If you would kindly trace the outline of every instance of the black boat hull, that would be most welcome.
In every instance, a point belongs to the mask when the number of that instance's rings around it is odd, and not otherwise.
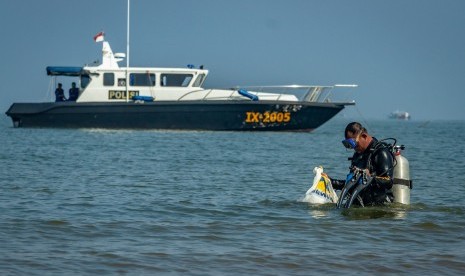
[[[177,101],[175,102],[155,102],[91,103],[62,102],[58,103],[14,103],[5,114],[11,117],[15,127],[83,128],[163,129],[198,130],[246,130],[254,131],[258,130],[271,131],[310,131],[318,127],[330,119],[343,109],[349,103],[326,103],[261,101],[257,102],[217,101]]]

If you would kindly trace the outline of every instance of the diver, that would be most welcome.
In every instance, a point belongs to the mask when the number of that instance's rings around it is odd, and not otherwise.
[[[371,136],[363,126],[357,122],[352,122],[347,125],[345,129],[345,138],[342,142],[347,149],[353,149],[356,151],[351,159],[351,173],[355,173],[363,177],[363,184],[359,184],[358,191],[352,193],[353,204],[363,206],[384,205],[382,204],[393,202],[393,195],[391,191],[393,183],[393,172],[395,159],[392,153],[392,146],[382,141],[378,141],[375,137]],[[331,183],[334,189],[343,190],[346,185],[346,180],[331,179]],[[345,206],[350,207],[352,202]]]

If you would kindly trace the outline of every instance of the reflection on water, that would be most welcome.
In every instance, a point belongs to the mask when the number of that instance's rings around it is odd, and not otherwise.
[[[332,211],[333,213],[337,205],[331,203],[323,204],[313,204],[307,203],[309,206],[309,213],[313,218],[318,219],[324,218],[330,216]]]
[[[319,219],[334,216],[334,214],[340,214],[344,217],[348,219],[358,220],[371,219],[385,218],[396,219],[406,219],[409,211],[413,208],[410,206],[399,204],[394,204],[383,206],[375,206],[365,207],[353,206],[349,209],[337,209],[335,204],[331,203],[325,204],[314,204],[304,203],[308,205],[308,213],[312,218]]]
[[[367,207],[364,208],[362,207],[355,206],[348,209],[342,209],[341,211],[342,215],[349,219],[359,220],[372,219],[386,218],[397,219],[405,219],[407,215],[406,210],[399,209],[395,208],[391,208],[387,206],[383,206],[377,207],[379,206]]]

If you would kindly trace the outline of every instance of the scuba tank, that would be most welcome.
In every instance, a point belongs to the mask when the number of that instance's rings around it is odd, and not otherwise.
[[[399,146],[393,146],[393,153],[395,158],[396,164],[393,171],[393,185],[391,190],[393,194],[395,203],[410,204],[410,191],[412,188],[412,181],[410,178],[409,165],[409,161],[405,157],[401,155],[401,150],[405,149],[404,144]]]

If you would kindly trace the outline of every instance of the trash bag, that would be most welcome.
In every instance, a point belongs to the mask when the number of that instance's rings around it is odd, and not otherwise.
[[[320,165],[319,167],[314,167],[313,172],[315,175],[312,186],[307,191],[303,201],[314,204],[335,203],[338,201],[338,197],[331,184],[331,181],[327,174],[323,173],[323,169]]]

